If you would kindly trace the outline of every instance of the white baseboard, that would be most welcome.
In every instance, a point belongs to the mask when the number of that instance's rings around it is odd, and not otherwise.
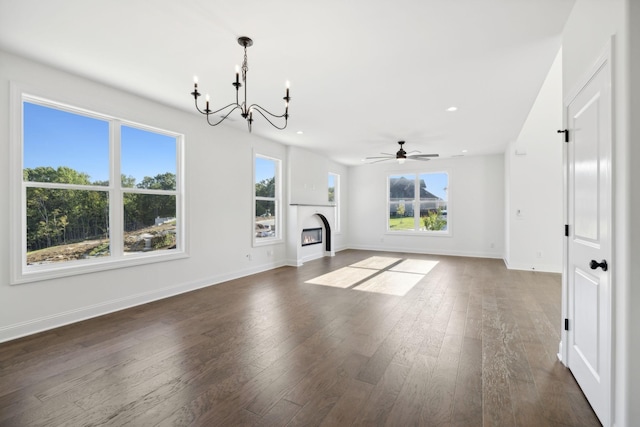
[[[562,265],[540,264],[532,264],[514,263],[510,263],[505,259],[503,259],[507,268],[512,270],[535,271],[553,273],[562,273]]]
[[[262,265],[240,271],[213,276],[160,289],[128,296],[84,307],[5,326],[0,328],[0,343],[89,319],[136,306],[214,285],[287,265],[285,262]]]
[[[418,254],[437,255],[450,256],[469,257],[482,258],[501,259],[504,257],[500,254],[487,252],[461,251],[435,250],[430,250],[426,251],[413,248],[400,247],[396,247],[388,245],[379,246],[353,245],[348,248],[350,249],[389,252],[412,253]]]

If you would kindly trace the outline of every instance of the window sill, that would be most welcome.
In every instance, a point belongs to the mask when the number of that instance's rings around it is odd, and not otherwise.
[[[452,237],[452,233],[449,231],[412,231],[408,230],[404,231],[392,231],[388,230],[383,234],[390,236],[397,235],[397,236],[432,237]]]
[[[48,265],[27,267],[26,270],[12,278],[11,285],[15,285],[61,278],[84,274],[90,274],[96,272],[119,269],[187,258],[190,256],[185,252],[180,252],[137,255],[126,255],[117,259],[110,259],[106,257],[104,259],[94,260],[89,263],[85,261],[71,261],[59,266]]]

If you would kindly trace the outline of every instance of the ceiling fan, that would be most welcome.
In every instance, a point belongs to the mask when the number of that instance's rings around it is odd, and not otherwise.
[[[382,156],[365,157],[365,160],[373,160],[369,163],[375,163],[379,162],[393,159],[397,160],[399,164],[403,164],[407,159],[425,161],[427,161],[434,157],[439,157],[439,154],[420,154],[420,151],[414,150],[408,153],[402,148],[406,141],[398,141],[400,148],[395,154],[385,153],[380,153],[384,155]]]

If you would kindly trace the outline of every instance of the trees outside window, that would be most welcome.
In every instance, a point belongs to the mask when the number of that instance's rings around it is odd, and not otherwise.
[[[391,175],[388,179],[388,231],[404,231],[434,233],[447,233],[450,229],[448,210],[448,201],[449,181],[447,172],[438,172],[434,173],[409,174],[401,175]]]

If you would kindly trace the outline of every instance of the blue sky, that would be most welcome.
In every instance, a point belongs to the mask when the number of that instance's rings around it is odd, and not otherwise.
[[[256,159],[255,178],[255,182],[258,183],[265,179],[274,177],[276,170],[275,171],[276,164],[273,160],[260,157],[257,156]]]
[[[40,166],[50,166],[54,168],[66,166],[89,175],[91,181],[107,181],[109,177],[109,125],[107,121],[68,112],[31,103],[24,102],[24,168],[34,168]],[[135,177],[138,184],[146,176],[152,177],[167,172],[176,173],[176,141],[174,137],[155,133],[121,125],[121,173]]]

